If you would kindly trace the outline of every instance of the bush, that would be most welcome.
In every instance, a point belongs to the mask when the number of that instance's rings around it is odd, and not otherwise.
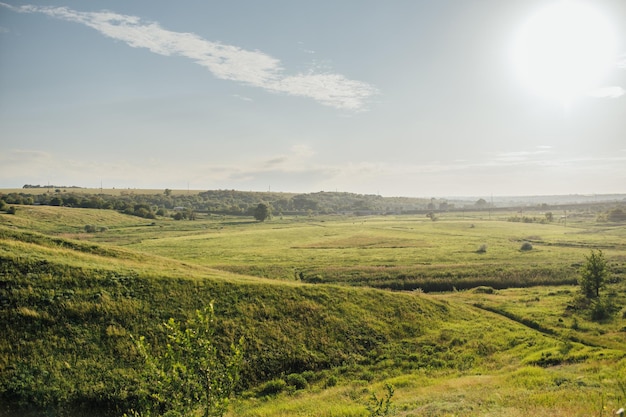
[[[259,396],[267,396],[276,395],[283,391],[287,387],[287,383],[283,379],[277,378],[272,380],[271,380],[262,385],[259,392]]]
[[[166,347],[166,351],[153,354],[146,343],[144,336],[134,339],[137,351],[143,359],[144,368],[141,376],[142,389],[147,395],[139,401],[139,414],[147,416],[158,410],[159,414],[163,411],[168,411],[172,417],[194,415],[198,408],[202,408],[204,416],[222,417],[225,412],[232,394],[239,379],[239,372],[243,358],[243,337],[237,345],[231,344],[230,352],[222,351],[215,342],[215,316],[213,303],[201,310],[196,310],[195,316],[182,324],[171,318],[163,324],[168,333],[169,342]]]
[[[286,379],[286,383],[290,386],[294,386],[296,390],[299,390],[304,389],[308,387],[308,383],[306,378],[302,375],[294,373],[289,375],[288,375]]]
[[[317,375],[312,371],[304,371],[301,375],[305,378],[308,383],[312,382],[317,379]]]
[[[487,252],[487,246],[486,244],[482,244],[477,250],[476,253],[482,254]]]
[[[325,385],[327,386],[325,387],[333,387],[337,385],[338,381],[337,377],[333,375],[331,375],[327,380]]]
[[[15,206],[10,206],[7,211],[8,214],[10,214],[14,215],[16,213],[17,209]]]
[[[626,221],[626,212],[620,208],[614,208],[607,213],[607,219],[612,222],[617,222]]]
[[[595,321],[599,321],[608,319],[612,316],[616,309],[614,305],[609,298],[602,297],[593,301],[591,308],[591,319]]]
[[[523,251],[529,251],[533,249],[533,247],[531,243],[529,242],[524,242],[521,246],[520,250]]]
[[[84,230],[88,233],[95,233],[97,230],[96,226],[94,225],[85,225]]]

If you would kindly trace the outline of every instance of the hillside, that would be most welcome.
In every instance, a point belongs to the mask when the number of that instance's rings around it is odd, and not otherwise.
[[[243,335],[246,340],[245,362],[237,398],[231,406],[231,415],[254,416],[304,415],[368,415],[365,405],[372,391],[379,392],[386,381],[397,387],[394,401],[399,415],[578,415],[594,413],[601,400],[610,407],[617,406],[620,394],[618,381],[626,375],[624,314],[606,323],[591,323],[580,313],[564,314],[575,290],[574,286],[521,288],[486,294],[476,290],[430,295],[418,291],[396,292],[371,288],[365,283],[341,286],[339,278],[311,284],[293,278],[305,259],[328,274],[329,268],[354,267],[362,261],[383,256],[389,267],[408,268],[410,258],[428,248],[406,235],[407,220],[427,240],[440,235],[440,243],[465,231],[482,233],[456,245],[471,247],[459,258],[438,262],[440,269],[465,264],[493,268],[474,249],[484,239],[517,248],[520,242],[509,237],[516,230],[525,236],[545,226],[534,262],[543,262],[556,253],[562,254],[566,265],[597,242],[603,242],[615,270],[623,263],[623,228],[611,229],[598,236],[576,232],[566,236],[548,225],[523,225],[508,222],[460,224],[410,219],[395,221],[370,219],[355,236],[352,220],[312,222],[300,218],[262,225],[229,218],[178,222],[165,218],[150,222],[112,211],[40,206],[20,207],[15,215],[0,214],[0,313],[3,326],[0,342],[0,401],[3,415],[121,415],[142,395],[138,381],[139,359],[130,335],[143,335],[157,351],[165,345],[163,322],[172,317],[181,321],[213,300],[218,318],[218,342],[224,346]],[[291,386],[271,397],[258,395],[269,381],[296,373],[308,380],[308,388],[297,390]],[[529,260],[505,247],[491,256],[507,270],[513,270]],[[622,281],[615,281],[610,288],[618,305],[625,305]],[[105,224],[106,232],[84,233],[84,224]],[[586,243],[583,247],[553,246],[567,238]],[[446,253],[456,253],[455,245],[447,246]]]

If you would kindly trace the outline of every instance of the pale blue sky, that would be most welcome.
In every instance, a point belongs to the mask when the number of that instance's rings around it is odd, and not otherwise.
[[[626,192],[626,1],[597,0],[593,7],[611,28],[615,43],[610,69],[568,102],[542,94],[524,83],[512,58],[523,26],[539,10],[562,0],[314,1],[102,1],[6,1],[0,4],[0,188],[37,184],[73,185],[86,187],[266,190],[295,192],[342,191],[393,196],[521,195]]]

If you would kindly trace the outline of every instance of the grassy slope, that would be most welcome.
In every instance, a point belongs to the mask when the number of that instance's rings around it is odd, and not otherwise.
[[[0,385],[5,403],[25,409],[38,404],[53,413],[73,405],[114,413],[134,400],[137,359],[129,335],[143,334],[158,347],[164,338],[160,323],[170,317],[182,318],[214,299],[225,341],[243,334],[247,340],[247,364],[243,376],[249,391],[232,406],[233,415],[266,416],[293,415],[366,415],[364,404],[371,389],[381,391],[384,380],[398,388],[394,400],[400,415],[580,415],[595,412],[603,394],[609,406],[617,405],[613,380],[626,374],[620,320],[604,326],[582,325],[580,334],[570,335],[572,316],[559,323],[567,296],[562,290],[535,294],[515,289],[491,296],[466,292],[434,297],[424,295],[260,279],[216,271],[210,257],[244,266],[253,263],[270,266],[293,247],[307,247],[294,259],[327,265],[365,261],[370,255],[388,257],[400,249],[414,249],[420,240],[410,228],[419,225],[425,237],[464,235],[453,247],[470,246],[461,225],[412,222],[401,225],[382,219],[372,228],[354,230],[352,222],[325,223],[229,224],[164,222],[156,226],[137,225],[137,218],[91,210],[34,207],[12,216],[0,215],[0,309],[3,337],[0,341]],[[279,375],[314,369],[309,390],[283,394],[269,400],[254,397],[255,385]],[[55,235],[80,232],[81,225],[95,223],[93,216],[119,234],[100,244],[42,235],[28,230],[38,230]],[[528,315],[556,332],[544,334],[511,319],[473,306],[478,301],[520,316]],[[504,230],[468,239],[472,245],[491,235],[496,242],[516,242],[506,224]],[[541,229],[543,242],[570,242],[572,238],[554,228]],[[557,358],[558,367],[540,368],[546,357]],[[419,252],[394,257],[400,265]],[[329,253],[308,255],[322,246],[333,248]],[[99,235],[73,235],[102,240],[109,232]],[[520,252],[511,252],[509,256],[495,259],[519,259]],[[545,245],[567,249],[558,255],[570,253],[571,246]],[[395,229],[409,227],[410,238]],[[574,235],[579,242],[586,242],[579,229]],[[470,254],[464,263],[481,263]],[[355,248],[368,251],[354,259]],[[242,258],[233,258],[238,244]],[[325,388],[332,378],[340,384]],[[521,237],[531,232],[530,227],[518,233]],[[208,252],[188,253],[198,247]],[[223,245],[225,253],[214,252]],[[219,244],[205,244],[219,238]]]

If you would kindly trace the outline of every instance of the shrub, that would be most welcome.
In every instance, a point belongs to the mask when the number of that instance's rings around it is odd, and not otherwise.
[[[195,317],[189,319],[183,324],[171,318],[163,324],[167,331],[169,342],[166,346],[166,351],[153,355],[148,347],[143,336],[135,340],[136,348],[143,360],[144,368],[141,375],[142,391],[146,393],[146,397],[140,399],[138,412],[142,415],[150,415],[155,411],[163,409],[173,416],[192,415],[198,408],[202,408],[204,416],[220,417],[225,413],[230,397],[239,379],[239,371],[243,358],[243,339],[236,345],[231,343],[230,352],[222,351],[215,343],[215,316],[213,303],[201,310],[196,310]]]
[[[85,225],[84,230],[88,233],[95,233],[97,230],[96,226],[94,225]]]
[[[308,383],[306,378],[302,375],[294,373],[287,376],[286,381],[287,384],[294,387],[298,390],[304,389],[308,387]]]
[[[476,253],[482,254],[487,252],[487,246],[486,244],[482,244],[477,250]]]
[[[520,250],[523,251],[529,251],[533,249],[533,247],[531,243],[529,242],[524,242],[521,246]]]
[[[10,206],[7,211],[8,214],[10,214],[14,215],[16,213],[17,209],[15,206]]]
[[[305,378],[308,383],[312,382],[317,379],[317,375],[312,371],[304,371],[301,375]]]
[[[287,383],[282,379],[276,378],[269,381],[262,385],[259,392],[259,396],[267,396],[276,395],[283,391],[287,387]]]
[[[612,222],[617,222],[626,221],[626,212],[620,208],[614,208],[607,213],[607,219]]]
[[[615,310],[615,307],[611,300],[605,297],[601,297],[596,299],[592,304],[590,314],[591,312],[591,319],[595,321],[599,321],[609,319],[613,314]]]
[[[327,380],[325,385],[327,386],[325,387],[333,387],[337,385],[338,381],[337,377],[333,375],[331,375]]]

